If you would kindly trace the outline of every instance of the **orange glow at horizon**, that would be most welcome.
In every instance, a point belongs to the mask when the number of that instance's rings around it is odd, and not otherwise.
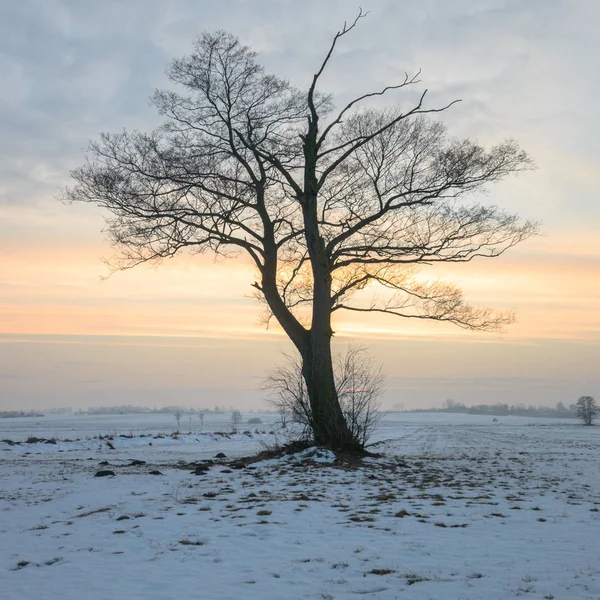
[[[108,271],[98,258],[107,251],[99,246],[66,244],[61,247],[41,244],[24,247],[3,263],[0,273],[0,332],[14,334],[125,335],[158,335],[249,338],[265,335],[282,335],[275,323],[268,331],[259,321],[263,308],[252,296],[251,284],[257,275],[248,262],[238,258],[215,263],[210,256],[182,256],[155,267],[143,266],[99,280]],[[502,257],[465,264],[423,268],[423,276],[444,278],[459,285],[470,302],[503,310],[517,308],[517,322],[506,329],[506,337],[512,340],[528,338],[585,339],[600,337],[600,255],[591,236],[579,235],[575,238],[538,238]],[[360,336],[371,338],[413,336],[466,341],[498,338],[495,334],[472,334],[447,324],[431,323],[382,315],[342,312],[334,316],[334,328],[339,337]],[[565,250],[557,255],[557,246]]]

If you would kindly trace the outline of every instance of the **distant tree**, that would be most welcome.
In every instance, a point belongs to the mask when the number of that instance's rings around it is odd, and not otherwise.
[[[588,426],[592,425],[595,417],[600,411],[600,409],[593,398],[589,396],[581,396],[576,403],[576,411],[577,417],[581,419],[584,425]]]
[[[279,406],[277,409],[279,420],[279,424],[282,429],[286,429],[288,425],[288,421],[290,420],[291,416],[290,412],[286,406]]]
[[[180,424],[182,416],[182,413],[178,411],[174,413],[174,417],[176,420],[177,424],[177,428],[179,431],[180,427]]]
[[[237,427],[242,421],[242,415],[240,411],[236,410],[233,410],[231,418],[232,428],[235,434],[236,431],[237,433]]]
[[[419,85],[419,73],[373,92],[365,93],[336,109],[330,95],[318,91],[339,40],[355,28],[362,14],[337,33],[305,91],[293,88],[287,81],[266,73],[252,50],[225,32],[203,34],[195,43],[192,55],[173,61],[167,75],[185,91],[157,91],[151,100],[167,122],[152,133],[128,132],[105,134],[90,146],[88,162],[72,173],[77,185],[65,192],[65,200],[93,203],[108,210],[107,231],[113,243],[122,251],[114,266],[123,270],[148,261],[159,262],[184,250],[229,256],[244,252],[258,270],[254,288],[267,309],[267,321],[274,316],[298,351],[309,404],[314,440],[333,449],[360,450],[360,443],[344,416],[335,378],[331,347],[334,314],[349,311],[448,322],[469,330],[496,330],[513,321],[513,316],[468,304],[459,288],[445,282],[425,281],[417,277],[416,267],[443,262],[456,263],[497,256],[536,233],[536,225],[495,207],[478,204],[472,199],[488,185],[532,166],[530,158],[510,139],[487,150],[475,141],[448,137],[444,125],[427,117],[447,110],[454,102],[433,109],[425,106],[426,89],[411,104],[377,108],[364,105],[389,93]],[[374,293],[370,302],[359,292],[367,287]]]
[[[199,418],[201,423],[201,428],[203,428],[204,424],[204,413],[202,412],[201,411],[198,415]]]

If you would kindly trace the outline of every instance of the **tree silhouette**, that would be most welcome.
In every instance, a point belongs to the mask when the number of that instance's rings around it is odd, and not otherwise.
[[[537,226],[493,206],[484,206],[467,199],[490,183],[532,166],[529,158],[511,139],[487,150],[472,140],[448,138],[444,125],[428,117],[451,107],[426,108],[426,89],[411,107],[369,108],[369,100],[418,85],[418,74],[336,108],[331,97],[317,90],[340,38],[347,35],[365,14],[361,13],[338,32],[306,91],[301,91],[261,68],[256,53],[226,32],[204,33],[195,43],[192,55],[173,61],[166,73],[184,92],[156,91],[152,99],[166,123],[153,132],[104,133],[90,147],[86,164],[72,172],[76,184],[64,192],[66,200],[93,203],[109,211],[107,234],[120,252],[113,265],[123,270],[148,261],[158,261],[184,250],[229,256],[245,252],[257,268],[256,292],[298,350],[310,401],[315,442],[335,448],[360,449],[340,409],[332,365],[332,315],[338,311],[378,312],[409,318],[447,321],[470,330],[497,330],[514,317],[468,304],[459,289],[447,283],[416,280],[416,267],[441,262],[467,262],[477,257],[495,257],[534,234]],[[356,300],[353,293],[368,288],[392,291],[366,304]]]
[[[581,419],[584,425],[588,426],[592,425],[595,417],[600,411],[600,409],[593,398],[589,396],[581,396],[576,403],[576,411],[577,417]]]

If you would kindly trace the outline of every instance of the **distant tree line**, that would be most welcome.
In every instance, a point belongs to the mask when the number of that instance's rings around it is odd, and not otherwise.
[[[556,418],[575,418],[578,416],[577,411],[577,404],[574,403],[567,406],[562,402],[558,402],[554,407],[546,406],[542,406],[526,405],[522,403],[514,404],[499,403],[491,405],[482,404],[469,406],[451,399],[446,399],[441,408],[426,409],[426,412],[441,412],[454,413],[481,414],[495,416],[526,416]]]
[[[0,418],[12,418],[33,417],[44,417],[44,414],[36,411],[0,411]]]
[[[208,408],[196,408],[184,407],[175,405],[165,406],[158,408],[153,408],[141,406],[130,405],[92,407],[86,411],[79,411],[90,415],[117,414],[140,414],[155,413],[174,414],[178,412],[183,414],[194,413],[206,413],[221,414],[229,412],[233,409],[229,408],[216,406],[212,409]]]
[[[91,407],[88,409],[79,409],[71,407],[57,407],[45,409],[44,412],[38,410],[22,411],[0,411],[0,418],[44,417],[45,414],[64,415],[115,415],[138,414],[166,414],[173,415],[176,413],[181,413],[181,415],[193,415],[216,414],[226,414],[236,410],[233,406],[215,406],[212,408],[190,407],[186,407],[175,405],[164,406],[159,408],[128,404],[126,405],[118,405]],[[255,412],[251,410],[247,412]]]

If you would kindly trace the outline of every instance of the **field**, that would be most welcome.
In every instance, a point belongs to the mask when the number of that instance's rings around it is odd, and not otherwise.
[[[372,450],[383,455],[357,464],[339,463],[329,452],[311,449],[289,457],[265,460],[238,469],[231,465],[234,458],[255,453],[286,438],[264,414],[261,425],[242,424],[234,435],[227,416],[207,415],[205,425],[182,418],[180,429],[193,432],[174,436],[175,422],[171,415],[119,415],[103,417],[55,417],[0,420],[0,494],[0,596],[3,600],[107,598],[180,599],[335,599],[376,598],[504,600],[515,598],[570,600],[600,598],[600,427],[583,427],[572,421],[455,415],[400,413],[387,415],[378,430]],[[200,461],[213,458],[218,452],[226,455],[208,469]],[[114,471],[114,476],[94,477],[99,470]]]

